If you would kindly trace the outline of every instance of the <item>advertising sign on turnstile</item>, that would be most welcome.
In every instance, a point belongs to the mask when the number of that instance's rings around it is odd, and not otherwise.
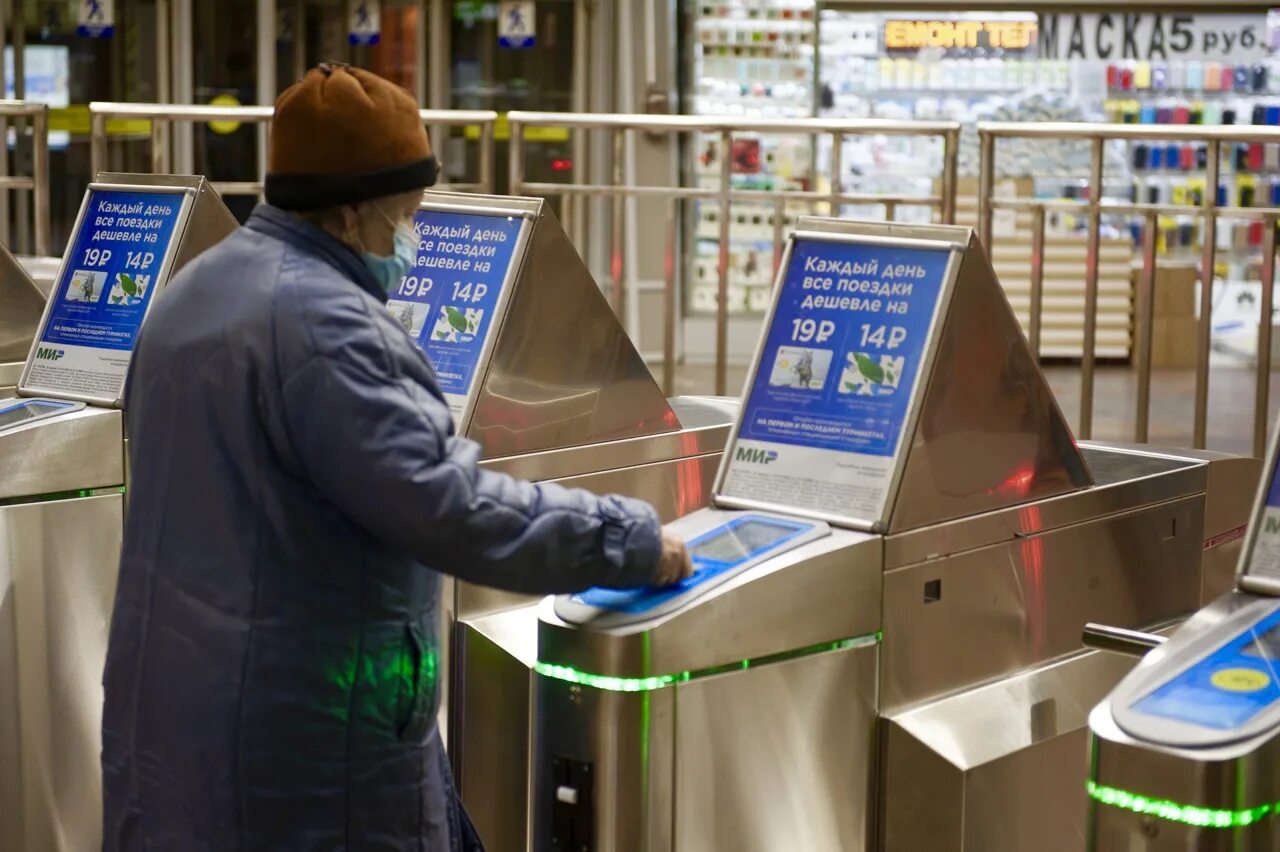
[[[415,266],[389,295],[388,308],[429,358],[455,420],[464,431],[474,405],[477,375],[491,349],[524,253],[532,217],[527,211],[454,205],[431,202],[423,203],[414,221],[420,244]]]
[[[932,345],[964,244],[937,240],[801,231],[790,237],[764,334],[747,382],[737,430],[721,465],[717,505],[795,511],[856,528],[880,529],[886,521],[889,497],[901,470],[903,436],[908,434],[934,353]]]
[[[188,187],[138,186],[94,183],[86,194],[52,296],[49,300],[19,387],[23,394],[85,400],[107,406],[119,406],[135,339],[157,291],[163,288],[172,269],[175,249],[196,193]]]

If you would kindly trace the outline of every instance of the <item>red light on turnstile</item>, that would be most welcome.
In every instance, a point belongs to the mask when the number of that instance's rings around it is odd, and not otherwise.
[[[554,159],[551,163],[551,169],[556,172],[566,172],[571,170],[573,166],[572,160],[567,159]]]

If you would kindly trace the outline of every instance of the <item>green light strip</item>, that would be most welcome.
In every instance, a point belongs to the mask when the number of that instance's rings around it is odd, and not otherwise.
[[[821,653],[875,644],[882,640],[882,632],[875,633],[821,644],[786,652],[693,671],[636,678],[608,676],[582,672],[570,667],[537,661],[534,668],[537,673],[546,677],[606,691],[634,693],[658,690],[672,685],[733,670],[746,669]]]
[[[1098,784],[1090,780],[1085,783],[1089,796],[1100,803],[1139,814],[1153,816],[1170,821],[1201,828],[1239,828],[1246,827],[1280,810],[1280,803],[1266,804],[1252,808],[1239,810],[1210,808],[1182,804],[1167,800],[1143,796],[1119,789]]]

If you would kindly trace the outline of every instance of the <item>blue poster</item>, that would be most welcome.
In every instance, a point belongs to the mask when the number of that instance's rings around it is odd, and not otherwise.
[[[155,290],[161,285],[160,272],[186,198],[182,193],[95,189],[89,192],[83,220],[71,239],[48,317],[24,386],[96,399],[115,399],[122,389],[132,348]]]
[[[414,223],[420,241],[416,266],[389,295],[388,309],[423,350],[434,367],[442,391],[457,397],[465,397],[469,392],[509,268],[514,258],[515,245],[524,221],[522,217],[420,209]]]
[[[953,248],[949,245],[905,247],[893,244],[804,238],[793,241],[789,262],[773,295],[774,309],[740,416],[740,425],[718,495],[745,506],[769,506],[806,511],[837,521],[873,526],[882,518],[908,412],[935,322]]]
[[[867,244],[800,240],[795,243],[754,382],[745,405],[740,438],[879,456],[894,455],[942,288],[950,253],[947,249],[900,248]]]

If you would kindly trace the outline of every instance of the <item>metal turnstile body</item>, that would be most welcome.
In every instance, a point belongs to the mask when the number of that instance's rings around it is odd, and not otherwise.
[[[1091,713],[1088,850],[1099,852],[1272,852],[1280,847],[1280,479],[1276,474],[1280,437],[1276,432],[1238,564],[1235,587],[1209,604],[1148,653]]]
[[[771,314],[752,377],[718,477],[713,505],[671,525],[690,540],[703,587],[544,600],[535,626],[509,612],[469,621],[466,651],[496,672],[482,701],[470,701],[463,724],[492,747],[461,776],[468,808],[503,814],[502,830],[484,835],[491,848],[601,852],[801,849],[986,852],[1077,851],[1085,829],[1086,709],[1125,675],[1125,662],[1082,648],[1081,627],[1094,619],[1138,628],[1186,617],[1227,580],[1248,508],[1234,496],[1257,480],[1257,463],[1219,455],[1073,442],[981,251],[964,229],[803,220],[788,250],[816,280],[781,273]],[[848,245],[903,250],[890,269],[928,269],[921,250],[952,253],[929,339],[920,371],[881,515],[868,495],[877,481],[827,497],[844,484],[784,443],[739,440],[761,386],[811,387],[825,360],[793,357],[774,337],[840,339],[840,326],[773,321],[789,288],[821,289],[820,273],[841,263],[860,272],[872,267],[869,255]],[[753,517],[783,524],[825,524],[825,534],[776,546],[754,537],[735,558],[717,527]],[[905,362],[863,354],[849,361],[841,392],[860,393],[855,367],[878,386]],[[819,491],[788,490],[789,477],[808,463]],[[769,499],[751,495],[762,471],[782,485]],[[529,667],[535,671],[529,700],[518,684]],[[876,343],[875,325],[863,325],[861,341]],[[804,241],[838,248],[801,253]],[[787,418],[776,405],[767,418]]]

